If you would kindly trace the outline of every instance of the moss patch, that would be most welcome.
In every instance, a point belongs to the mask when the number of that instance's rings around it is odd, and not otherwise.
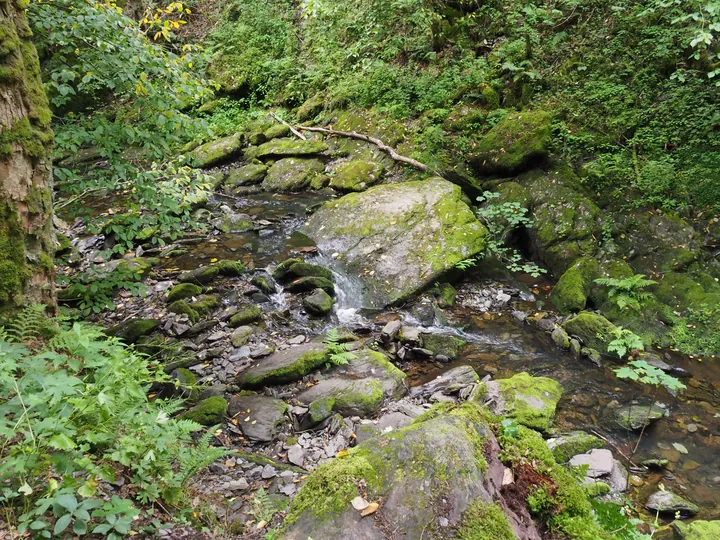
[[[368,161],[355,160],[341,165],[336,168],[330,182],[330,187],[345,192],[352,192],[363,191],[381,180],[384,170],[384,166],[379,163]]]
[[[182,300],[177,300],[170,304],[168,308],[170,312],[181,315],[184,314],[188,316],[189,320],[193,323],[197,323],[200,318],[200,314],[189,305],[186,301]]]
[[[554,418],[556,406],[562,395],[562,387],[558,382],[546,377],[534,377],[523,371],[510,378],[498,380],[502,396],[505,401],[504,414],[509,418],[513,419],[519,424],[535,429],[546,431],[550,429]]]
[[[515,540],[516,537],[503,511],[497,504],[480,501],[475,501],[466,509],[462,516],[460,526],[457,532],[457,538],[461,540]]]
[[[169,292],[167,298],[168,302],[172,302],[195,296],[201,294],[203,289],[199,286],[192,283],[184,283],[174,286]]]
[[[213,396],[202,401],[184,413],[180,415],[180,418],[193,421],[206,426],[212,426],[221,423],[227,411],[228,405],[227,401],[223,397],[217,396]]]

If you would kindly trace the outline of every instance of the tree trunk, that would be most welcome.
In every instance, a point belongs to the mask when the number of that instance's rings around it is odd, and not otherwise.
[[[50,147],[52,141],[51,114],[40,78],[38,55],[31,41],[31,32],[26,19],[23,0],[0,0],[0,313],[8,313],[30,303],[44,303],[53,311],[56,305],[53,260],[55,240],[52,224],[52,197]]]

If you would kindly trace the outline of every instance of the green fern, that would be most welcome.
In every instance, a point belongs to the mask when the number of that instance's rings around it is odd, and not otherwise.
[[[40,337],[49,327],[49,320],[46,314],[46,306],[42,304],[32,304],[21,311],[10,321],[5,322],[3,334],[6,340],[16,342],[23,342]]]
[[[180,486],[184,486],[198,471],[218,459],[236,451],[230,450],[223,447],[215,447],[210,445],[214,432],[221,426],[217,425],[206,430],[203,434],[197,441],[194,447],[187,447],[179,454],[179,468]]]
[[[609,298],[613,299],[618,307],[622,310],[629,308],[639,311],[644,303],[654,297],[651,293],[641,290],[647,287],[656,284],[656,281],[648,279],[642,274],[637,274],[623,279],[607,278],[599,278],[595,280],[595,283],[602,286],[610,287],[608,294]]]
[[[342,365],[347,365],[351,359],[357,358],[355,354],[349,352],[347,344],[340,342],[341,338],[337,328],[332,328],[327,332],[324,342],[328,348],[328,361],[326,364],[326,369],[329,369],[333,365],[337,366]]]

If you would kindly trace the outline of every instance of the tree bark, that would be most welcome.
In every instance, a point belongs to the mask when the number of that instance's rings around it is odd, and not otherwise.
[[[41,302],[54,311],[56,304],[53,260],[55,240],[52,224],[52,189],[50,147],[52,143],[51,114],[40,77],[38,56],[31,39],[32,34],[27,23],[23,0],[0,0],[0,313],[12,313],[24,305]]]

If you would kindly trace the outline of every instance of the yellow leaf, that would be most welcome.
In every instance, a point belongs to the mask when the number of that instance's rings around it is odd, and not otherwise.
[[[213,258],[209,261],[212,263],[214,263],[218,261],[218,259],[217,258]]]
[[[377,503],[371,503],[361,512],[361,516],[364,517],[375,513],[379,508],[379,504]]]
[[[348,451],[347,449],[343,449],[337,453],[337,457],[340,458],[344,457],[348,455]]]

